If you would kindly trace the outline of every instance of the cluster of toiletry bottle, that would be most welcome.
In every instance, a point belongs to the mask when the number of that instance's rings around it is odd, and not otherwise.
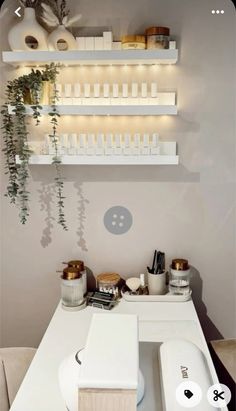
[[[93,84],[87,83],[82,84],[78,83],[72,84],[61,84],[57,83],[56,88],[58,95],[58,104],[69,105],[92,104],[97,105],[99,100],[99,104],[105,105],[110,104],[158,104],[158,96],[157,83],[153,82],[150,84],[146,82],[138,83],[133,81],[131,84],[125,83],[120,84],[116,83],[111,84],[107,83],[102,84],[98,83]]]
[[[156,155],[160,154],[159,135],[156,133],[151,134],[146,133],[142,134],[138,133],[130,134],[132,133],[108,133],[104,134],[100,133],[96,134],[91,133],[87,134],[82,133],[77,135],[76,133],[67,134],[63,133],[58,138],[58,154],[61,155]],[[51,137],[46,133],[43,154],[55,155],[55,150]]]

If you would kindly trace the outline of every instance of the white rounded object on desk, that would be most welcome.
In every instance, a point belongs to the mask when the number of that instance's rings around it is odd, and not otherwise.
[[[23,51],[25,50],[30,51],[48,50],[48,43],[47,39],[48,35],[47,31],[37,22],[35,14],[35,9],[30,7],[26,7],[24,11],[24,16],[22,20],[14,26],[11,29],[8,34],[8,41],[10,46],[13,51]],[[35,49],[28,46],[26,41],[27,37],[37,41],[35,43]]]
[[[212,385],[212,381],[210,371],[203,353],[196,345],[189,341],[180,339],[171,339],[163,343],[160,348],[160,353],[161,373],[163,393],[163,403],[165,411],[183,411],[183,406],[178,401],[179,392],[178,388],[184,381],[186,386],[189,381],[189,388],[191,391],[191,383],[193,382],[201,387],[202,392],[204,394],[200,403],[194,407],[194,411],[212,411],[212,407],[208,402],[206,395],[208,388]]]
[[[68,357],[63,360],[59,367],[59,373],[58,373],[60,389],[68,411],[79,411],[78,404],[78,382],[80,377],[81,365],[83,360],[84,354],[84,349],[82,349],[77,352],[72,354]],[[139,370],[138,382],[137,399],[137,405],[141,402],[144,396],[145,388],[145,384],[143,376],[141,371]]]
[[[126,280],[126,284],[130,289],[133,293],[134,292],[140,287],[141,283],[141,282],[140,278],[132,277]]]
[[[64,49],[65,51],[72,50],[76,50],[77,48],[77,43],[74,37],[64,26],[65,25],[59,25],[56,29],[51,32],[48,37],[48,41],[49,49],[52,50],[58,50],[60,51],[59,45],[62,41],[64,44]]]

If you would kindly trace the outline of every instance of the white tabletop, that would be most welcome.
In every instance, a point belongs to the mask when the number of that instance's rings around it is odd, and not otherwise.
[[[12,406],[10,411],[67,411],[59,389],[58,380],[58,368],[62,360],[70,354],[84,347],[90,324],[93,313],[102,311],[97,308],[87,307],[83,310],[78,312],[72,312],[64,311],[59,304],[40,345],[18,393]],[[158,302],[153,303],[145,302],[140,302],[132,303],[121,300],[119,304],[111,312],[133,314],[137,314],[139,318],[139,337],[140,341],[164,341],[170,337],[185,338],[197,344],[203,351],[206,357],[212,376],[214,383],[218,382],[214,367],[209,353],[195,309],[192,301],[172,303]],[[110,312],[106,311],[108,316]]]

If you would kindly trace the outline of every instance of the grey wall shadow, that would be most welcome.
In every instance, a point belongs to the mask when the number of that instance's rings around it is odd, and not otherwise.
[[[41,184],[41,188],[42,189],[38,190],[39,196],[40,209],[45,215],[45,226],[43,229],[42,236],[40,242],[43,248],[46,248],[52,241],[52,235],[53,223],[56,221],[53,215],[52,211],[52,207],[51,207],[54,200],[56,194],[55,189],[55,185],[51,183],[46,183],[42,182]]]
[[[191,268],[192,272],[191,282],[192,294],[192,298],[199,318],[205,337],[207,341],[222,339],[224,338],[223,336],[214,324],[207,314],[207,308],[202,299],[203,283],[199,272],[196,268],[192,266]]]
[[[77,230],[78,240],[77,244],[81,249],[83,251],[88,251],[86,240],[84,234],[84,226],[86,218],[86,204],[90,203],[89,202],[84,196],[83,190],[83,186],[82,182],[76,182],[73,186],[77,189],[77,193],[78,201],[77,199],[78,209],[77,207],[78,215],[78,226]]]

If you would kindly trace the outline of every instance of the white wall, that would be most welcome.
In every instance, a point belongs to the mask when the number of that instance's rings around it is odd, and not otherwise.
[[[181,165],[177,167],[65,167],[67,201],[66,206],[67,217],[70,230],[65,234],[52,219],[56,213],[55,204],[51,201],[53,172],[51,167],[35,167],[31,169],[31,215],[27,227],[22,227],[18,221],[18,212],[8,204],[7,199],[2,198],[2,215],[1,246],[3,254],[2,276],[3,288],[3,308],[1,315],[3,322],[3,345],[38,345],[59,299],[59,279],[56,270],[60,268],[62,261],[73,258],[82,258],[95,274],[105,270],[115,270],[124,276],[135,275],[143,271],[150,261],[153,249],[157,247],[166,252],[168,262],[175,256],[188,258],[196,270],[194,281],[194,299],[208,338],[235,336],[235,264],[235,169],[234,78],[235,64],[233,52],[234,48],[234,8],[230,0],[178,0],[95,1],[81,0],[75,8],[84,15],[81,24],[85,26],[112,25],[117,38],[128,31],[139,33],[150,25],[166,25],[177,38],[180,49],[180,60],[177,66],[143,69],[135,68],[128,72],[115,68],[99,73],[99,69],[78,69],[77,76],[102,79],[107,76],[112,79],[120,75],[120,80],[134,76],[141,79],[146,76],[157,80],[161,88],[176,89],[178,94],[179,116],[175,117],[116,119],[63,119],[64,131],[101,130],[159,131],[162,139],[178,141]],[[103,214],[112,205],[125,205],[133,214],[133,227],[126,235],[114,236],[108,233],[103,225]],[[15,74],[8,66],[1,65],[2,79]],[[80,229],[79,207],[84,206],[84,229]],[[212,16],[211,10],[218,7],[225,10],[225,15]],[[63,82],[71,79],[71,68],[63,71]],[[4,34],[1,43],[2,49],[7,49],[7,41]],[[10,18],[4,18],[2,25],[8,30]]]

